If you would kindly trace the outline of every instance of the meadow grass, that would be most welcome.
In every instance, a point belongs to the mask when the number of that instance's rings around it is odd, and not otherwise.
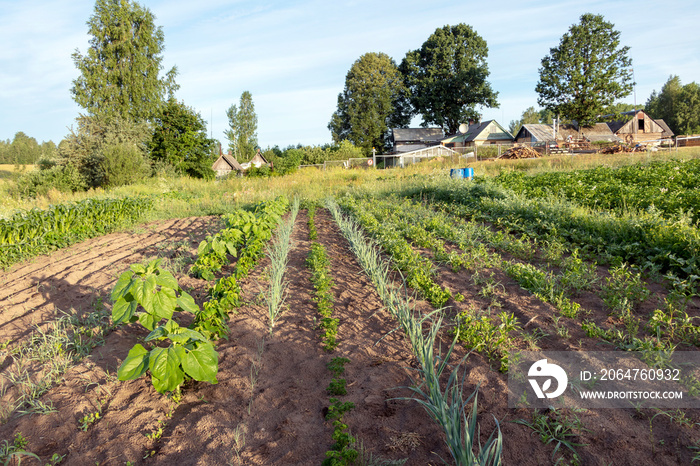
[[[340,195],[363,187],[378,191],[395,192],[405,185],[420,183],[425,176],[448,177],[450,168],[470,166],[474,168],[475,175],[490,177],[505,171],[523,171],[529,174],[591,168],[602,165],[615,167],[659,160],[700,158],[700,148],[682,148],[677,151],[665,152],[647,152],[609,155],[593,154],[565,155],[528,160],[494,160],[466,162],[458,157],[436,159],[410,165],[403,169],[390,169],[384,170],[331,168],[324,170],[313,168],[304,168],[291,175],[280,177],[258,178],[233,177],[217,181],[208,181],[186,177],[175,178],[161,177],[150,178],[140,183],[107,190],[100,188],[74,193],[65,193],[50,189],[47,195],[33,199],[13,197],[11,188],[18,175],[14,165],[0,165],[0,218],[8,217],[17,210],[44,209],[53,204],[76,202],[89,198],[105,198],[141,195],[156,197],[156,207],[143,221],[194,216],[217,215],[230,212],[239,207],[248,206],[283,195],[314,201],[320,201],[330,195]],[[24,170],[31,170],[33,166],[25,166]]]

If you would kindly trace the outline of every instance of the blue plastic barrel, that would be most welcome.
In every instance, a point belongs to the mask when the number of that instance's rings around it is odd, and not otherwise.
[[[463,169],[463,177],[470,180],[473,179],[474,175],[474,171],[473,168],[469,167]]]
[[[453,178],[463,178],[464,174],[464,169],[458,168],[454,168],[450,170],[450,177]]]

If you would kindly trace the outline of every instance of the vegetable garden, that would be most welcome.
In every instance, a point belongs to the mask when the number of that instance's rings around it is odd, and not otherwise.
[[[555,405],[546,410],[508,407],[506,383],[510,366],[519,351],[697,351],[700,340],[699,258],[697,161],[672,161],[527,176],[513,171],[489,179],[453,180],[441,173],[354,187],[324,199],[301,199],[292,193],[186,225],[155,223],[140,231],[111,233],[8,268],[2,279],[8,290],[0,295],[2,350],[1,461],[34,464],[485,464],[687,464],[700,460],[700,415],[694,410],[625,409],[585,410]],[[35,212],[4,221],[1,239],[43,253],[65,245],[47,234],[60,221],[52,218],[29,228],[30,217],[57,215]],[[4,265],[27,258],[16,245]],[[109,257],[116,248],[128,250],[125,255]],[[691,389],[700,392],[700,381],[690,381]],[[104,258],[94,268],[88,257]]]

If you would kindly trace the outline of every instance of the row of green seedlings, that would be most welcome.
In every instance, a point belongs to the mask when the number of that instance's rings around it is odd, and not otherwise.
[[[137,343],[130,351],[116,373],[121,381],[136,379],[150,370],[152,384],[159,393],[176,391],[188,379],[217,384],[218,355],[213,345],[217,339],[228,334],[228,310],[237,303],[240,291],[236,280],[246,275],[261,255],[265,242],[271,235],[271,230],[289,203],[283,198],[258,207],[253,221],[242,211],[238,214],[246,220],[238,224],[232,216],[226,219],[231,224],[241,225],[240,229],[233,227],[238,233],[227,232],[229,240],[234,237],[246,239],[241,250],[239,242],[225,244],[226,251],[234,255],[237,245],[240,250],[235,275],[219,280],[212,291],[212,300],[201,309],[190,295],[181,289],[175,277],[161,266],[161,259],[155,259],[147,265],[135,264],[120,276],[111,294],[113,302],[112,318],[115,324],[138,322],[150,332],[143,341],[150,346],[150,350]],[[220,247],[211,245],[216,241],[221,245],[221,238],[209,238],[198,248],[205,253],[202,263],[214,264]],[[189,327],[182,327],[178,322],[182,313],[191,314],[195,317]],[[169,340],[169,346],[161,346]]]
[[[651,295],[642,281],[641,272],[624,263],[610,268],[609,276],[600,281],[596,272],[596,264],[584,261],[578,248],[566,255],[566,245],[555,239],[544,242],[542,254],[548,268],[560,268],[560,273],[555,274],[545,269],[513,260],[503,261],[497,253],[492,253],[488,266],[501,268],[522,287],[530,291],[540,299],[551,304],[560,311],[560,316],[552,316],[560,337],[569,338],[568,328],[558,324],[561,316],[576,319],[583,310],[572,298],[584,291],[598,289],[598,293],[611,315],[623,323],[624,329],[613,327],[605,330],[585,318],[580,324],[589,337],[604,340],[616,345],[619,349],[651,352],[659,350],[673,351],[679,343],[694,346],[700,345],[700,329],[694,322],[698,319],[688,316],[687,307],[696,292],[688,282],[672,275],[666,277],[672,288],[661,309],[655,309],[645,325],[632,311]],[[464,248],[466,243],[473,246],[473,240],[469,238],[477,224],[473,221],[463,222],[439,211],[425,209],[414,203],[408,211],[414,215],[408,221],[414,230],[421,224],[431,233],[435,232]],[[477,349],[479,344],[498,349],[513,348],[507,344],[507,331],[512,320],[502,313],[498,327],[485,322],[486,316],[479,317],[469,313],[461,313],[463,334],[470,347]],[[494,232],[482,226],[478,233],[481,241],[496,249],[522,258],[531,257],[537,242],[500,231]],[[479,278],[484,284],[483,295],[490,295],[495,285],[492,280]],[[489,345],[476,334],[493,335],[494,345]],[[424,222],[419,218],[422,210],[427,210],[427,218]],[[523,335],[532,347],[534,335]],[[637,335],[642,327],[646,327],[647,335]],[[432,238],[433,242],[439,243],[439,239]],[[472,252],[480,249],[472,247]],[[446,206],[433,206],[438,209]],[[477,283],[478,272],[474,277]]]
[[[263,294],[268,310],[270,335],[272,335],[275,324],[282,310],[286,296],[288,285],[284,278],[287,269],[289,252],[292,246],[291,236],[299,209],[300,205],[299,197],[295,197],[291,209],[290,214],[286,221],[281,224],[277,231],[276,240],[273,245],[267,247],[267,252],[270,262],[268,273],[270,283],[268,292]]]
[[[445,304],[451,297],[450,291],[446,288],[442,287],[435,282],[436,275],[431,263],[414,250],[410,245],[396,230],[388,228],[365,208],[367,203],[361,204],[351,197],[346,197],[338,202],[344,209],[351,213],[354,219],[390,254],[395,265],[404,275],[407,283],[410,288],[420,291],[425,298],[435,307],[439,307]]]
[[[354,408],[354,403],[348,401],[344,402],[337,397],[347,395],[347,381],[342,377],[345,370],[345,365],[351,361],[347,358],[337,357],[331,360],[327,366],[333,377],[326,390],[330,397],[329,400],[330,404],[326,416],[326,420],[332,421],[333,431],[332,438],[334,443],[326,453],[326,457],[322,463],[323,466],[343,466],[355,464],[359,456],[359,452],[354,447],[358,441],[348,432],[348,425],[343,423],[343,418],[344,414]]]
[[[449,375],[444,390],[441,386],[441,377],[446,371],[457,340],[457,335],[443,356],[435,349],[435,341],[442,327],[442,313],[438,310],[424,316],[412,306],[403,288],[395,289],[390,280],[390,265],[382,259],[377,244],[366,238],[360,227],[350,219],[343,216],[338,205],[332,200],[328,200],[327,206],[362,267],[369,276],[385,306],[396,319],[409,340],[413,354],[419,363],[413,385],[409,388],[415,396],[409,399],[419,402],[444,433],[447,446],[456,465],[500,464],[503,444],[501,431],[496,419],[497,429],[482,446],[478,440],[477,423],[478,388],[464,399],[464,376],[460,379],[459,375],[463,360],[454,367]],[[472,403],[471,411],[467,414],[468,404]],[[423,331],[424,326],[429,327],[427,332]]]
[[[684,279],[700,276],[700,230],[689,222],[668,220],[652,210],[638,213],[626,212],[618,215],[606,210],[597,210],[581,206],[554,196],[532,199],[485,180],[467,185],[454,183],[446,180],[434,182],[431,186],[416,186],[413,190],[414,196],[428,196],[441,204],[443,209],[463,218],[492,222],[496,225],[535,238],[550,240],[555,238],[565,244],[581,249],[584,257],[590,255],[617,264],[624,262],[647,269],[654,273],[670,272]]]
[[[316,205],[310,204],[307,209],[309,238],[312,242],[310,252],[307,259],[307,266],[311,272],[311,281],[315,291],[315,299],[321,319],[319,326],[323,332],[322,343],[324,350],[331,352],[338,346],[337,337],[337,332],[339,320],[333,317],[333,308],[332,281],[330,267],[330,261],[325,248],[318,240],[318,234],[315,224]],[[358,451],[353,447],[356,443],[356,439],[347,431],[348,426],[342,422],[345,413],[354,408],[353,402],[341,402],[338,397],[347,394],[347,381],[342,376],[345,370],[344,366],[350,361],[346,358],[337,357],[332,359],[327,366],[333,377],[326,390],[330,397],[330,403],[326,419],[332,422],[333,428],[332,438],[334,442],[330,450],[326,452],[326,457],[322,464],[326,466],[342,466],[352,464],[356,461],[359,455]]]
[[[46,210],[34,209],[17,213],[7,219],[0,219],[0,267],[5,268],[12,264],[33,256],[45,253],[74,244],[85,239],[109,233],[119,228],[133,224],[153,207],[153,199],[146,197],[127,197],[116,199],[89,199],[76,203],[52,205]]]
[[[306,263],[311,272],[311,281],[315,290],[315,300],[318,311],[321,317],[319,326],[323,333],[322,338],[323,348],[327,351],[332,352],[337,346],[337,332],[339,319],[333,317],[333,305],[334,301],[332,291],[333,282],[331,277],[330,266],[330,260],[327,254],[325,247],[317,241],[318,235],[314,221],[315,217],[316,207],[312,205],[308,209],[308,217],[309,239],[312,241],[310,251]]]
[[[580,250],[576,249],[566,256],[566,246],[555,239],[543,243],[542,254],[547,266],[560,268],[560,273],[556,274],[532,264],[511,260],[505,261],[496,253],[491,253],[490,258],[482,260],[480,264],[495,268],[501,268],[522,287],[558,309],[563,317],[577,319],[582,310],[579,304],[571,299],[584,291],[589,291],[599,287],[599,295],[610,312],[623,323],[627,333],[615,328],[604,331],[588,320],[583,321],[582,326],[589,336],[604,339],[616,344],[622,349],[637,349],[641,350],[670,349],[673,341],[693,345],[700,343],[700,331],[686,311],[689,302],[695,294],[687,282],[677,278],[671,282],[672,288],[663,309],[655,310],[649,320],[647,327],[649,335],[640,339],[637,334],[642,322],[632,312],[634,307],[646,300],[649,294],[641,279],[642,273],[625,264],[614,266],[609,270],[610,275],[601,282],[596,274],[596,263],[586,262],[580,256]],[[411,225],[410,231],[420,231],[413,238],[430,238],[430,243],[424,239],[422,245],[438,252],[442,245],[441,239],[431,235],[437,233],[455,243],[462,249],[474,245],[474,230],[477,222],[463,222],[439,211],[432,211],[413,203],[406,212],[413,216],[403,219]],[[494,232],[482,225],[476,239],[480,243],[522,258],[532,257],[537,244],[531,240],[500,231]],[[555,325],[561,337],[568,337],[568,329],[558,324],[559,318],[555,318]],[[486,289],[495,285],[486,278],[483,295],[492,294]],[[465,328],[469,328],[477,317],[467,317]],[[508,319],[502,318],[500,327],[508,327]],[[498,337],[496,346],[502,348],[502,339]],[[396,202],[391,205],[398,211],[400,203]],[[483,249],[471,247],[472,253]],[[420,226],[424,226],[426,231],[421,231]]]
[[[530,264],[523,264],[516,261],[502,261],[496,253],[490,262],[492,267],[500,266],[524,288],[558,308],[564,316],[575,318],[578,314],[580,306],[566,297],[592,288],[597,281],[595,264],[587,264],[580,259],[576,248],[569,257],[564,257],[565,248],[561,243],[549,242],[543,254],[549,267],[558,267],[563,271],[558,276]],[[610,270],[611,275],[601,286],[600,296],[613,314],[624,320],[628,335],[615,328],[604,331],[591,322],[585,321],[582,325],[590,336],[616,343],[620,348],[644,351],[650,358],[661,349],[669,350],[668,344],[660,344],[661,337],[654,341],[649,338],[641,340],[635,336],[639,325],[639,319],[631,315],[632,307],[647,298],[648,292],[641,282],[639,273],[635,274],[623,265]],[[403,222],[395,225],[410,242],[432,250],[436,259],[446,261],[458,269],[461,256],[454,253],[446,254],[443,241],[434,232],[439,231],[456,243],[464,241],[466,234],[455,234],[460,221],[411,203],[395,199],[390,201],[380,200],[373,206],[384,207],[385,214],[382,219]],[[478,351],[485,351],[491,356],[499,352],[507,357],[506,351],[513,346],[508,334],[517,328],[514,317],[501,312],[501,323],[494,326],[486,316],[479,316],[472,312],[463,312],[459,317],[460,338],[468,347]],[[547,441],[556,443],[554,456],[562,445],[566,446],[577,459],[576,445],[567,439],[585,428],[574,415],[573,421],[555,410],[552,416],[536,414],[533,423],[519,421],[545,436],[546,431],[556,430],[556,435],[549,436]],[[527,238],[516,238],[507,233],[480,229],[480,240],[488,242],[489,246],[526,258],[535,256]],[[667,314],[660,310],[655,311],[648,328],[661,334],[660,326],[668,327],[665,334],[673,338],[674,328],[677,337],[685,338],[698,332],[697,327],[691,326],[686,312],[673,319],[673,306]],[[673,302],[683,301],[687,305],[689,294],[674,290],[671,294]],[[698,380],[683,380],[684,385],[696,394],[700,388]],[[555,324],[562,336],[568,336],[568,328],[558,326],[558,317]],[[507,359],[501,359],[502,370],[507,370]],[[657,357],[647,362],[654,365],[660,362]],[[493,283],[485,283],[484,296],[489,285],[493,288]],[[392,209],[386,209],[386,202],[390,203]]]
[[[498,254],[492,253],[488,263],[490,267],[501,268],[524,288],[530,291],[540,299],[555,306],[563,316],[575,319],[580,312],[580,305],[570,299],[582,291],[591,289],[598,281],[595,264],[585,263],[578,255],[578,250],[574,250],[568,257],[563,257],[564,247],[561,243],[550,242],[544,250],[547,265],[561,268],[561,273],[557,275],[530,264],[502,260]],[[404,200],[396,199],[390,202],[391,214],[382,216],[383,222],[401,230],[405,237],[434,252],[436,259],[444,257],[445,244],[437,233],[464,248],[474,244],[474,223],[466,224],[444,214]],[[501,312],[499,326],[491,325],[486,316],[479,316],[472,312],[465,312],[460,315],[463,338],[469,347],[479,350],[485,349],[489,354],[501,352],[502,358],[513,345],[508,345],[508,332],[518,327],[513,318]],[[601,296],[612,312],[621,317],[628,327],[638,324],[638,319],[631,314],[631,306],[644,300],[643,289],[637,291],[639,284],[635,285],[631,274],[622,266],[611,270],[611,275],[601,287]],[[498,232],[494,233],[482,226],[477,240],[487,242],[490,246],[513,253],[534,250],[526,239],[514,237],[508,233]],[[676,334],[686,337],[691,333],[687,314],[680,315],[675,320],[659,309],[652,318],[654,322],[671,321],[670,329],[679,328]],[[482,291],[484,296],[492,295],[495,284],[486,279]],[[556,317],[555,324],[561,336],[568,337],[568,328],[559,325]],[[387,201],[377,201],[375,205],[387,212]],[[502,369],[507,369],[507,361],[501,359]],[[453,252],[451,257],[461,257],[467,254],[458,255]],[[475,281],[482,280],[476,273]],[[453,269],[458,264],[452,262]],[[584,322],[584,325],[596,325]]]

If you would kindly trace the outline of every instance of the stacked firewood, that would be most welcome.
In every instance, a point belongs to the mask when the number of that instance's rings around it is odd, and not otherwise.
[[[603,154],[612,154],[627,153],[634,152],[635,148],[629,145],[621,144],[615,144],[617,145],[610,146],[602,149],[597,152]]]
[[[508,150],[501,155],[498,159],[516,159],[539,158],[540,154],[535,150],[529,147],[525,146],[519,147],[514,147]]]

